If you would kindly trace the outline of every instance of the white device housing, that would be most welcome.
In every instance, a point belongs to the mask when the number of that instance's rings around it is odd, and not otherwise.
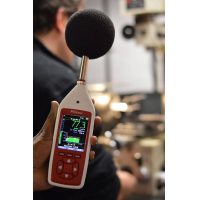
[[[49,184],[60,187],[67,188],[78,189],[82,188],[85,182],[85,179],[87,171],[89,159],[90,145],[90,139],[93,134],[93,130],[95,117],[95,109],[92,101],[87,90],[86,85],[82,84],[77,84],[65,98],[61,102],[57,112],[57,116],[55,126],[53,140],[50,158],[49,164],[48,175],[48,180]],[[87,145],[86,155],[84,164],[84,168],[80,185],[77,186],[73,185],[68,185],[56,183],[51,181],[52,167],[53,162],[54,150],[57,146],[55,145],[58,131],[58,127],[59,123],[60,113],[63,108],[73,109],[91,112],[91,120],[90,127],[88,127],[89,131],[89,135]],[[79,103],[76,102],[79,101]]]

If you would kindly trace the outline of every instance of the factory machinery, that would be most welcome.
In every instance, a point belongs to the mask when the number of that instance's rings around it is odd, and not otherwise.
[[[125,24],[122,30],[123,36],[128,40],[135,39],[139,45],[144,45],[148,50],[152,52],[153,58],[152,68],[154,77],[154,94],[140,94],[118,95],[111,92],[112,85],[110,83],[104,84],[98,84],[88,85],[88,89],[91,95],[96,101],[95,105],[103,121],[103,129],[102,134],[98,139],[99,143],[103,144],[105,148],[113,153],[115,164],[121,169],[129,172],[135,175],[138,180],[136,191],[134,195],[130,199],[142,200],[143,198],[149,200],[158,199],[163,200],[165,193],[165,112],[164,72],[165,42],[165,0],[119,0],[121,15],[133,18],[133,24]]]

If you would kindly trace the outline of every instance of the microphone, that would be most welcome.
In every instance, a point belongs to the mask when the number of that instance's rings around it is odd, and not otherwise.
[[[66,42],[70,50],[76,55],[80,57],[86,56],[90,59],[95,59],[100,57],[106,54],[110,49],[114,41],[115,35],[115,31],[114,26],[112,22],[109,17],[102,12],[98,10],[94,9],[84,9],[79,11],[78,11],[71,16],[68,22],[66,27],[65,36]]]

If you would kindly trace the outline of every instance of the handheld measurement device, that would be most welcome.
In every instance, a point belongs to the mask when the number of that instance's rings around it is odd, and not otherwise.
[[[103,12],[93,9],[84,9],[73,14],[70,18],[67,24],[65,34],[66,42],[71,51],[78,56],[82,58],[81,62],[79,79],[76,86],[72,90],[61,102],[58,109],[54,132],[52,147],[49,164],[48,179],[49,184],[60,187],[78,189],[82,188],[84,184],[86,176],[89,159],[90,145],[90,137],[92,136],[95,117],[95,109],[88,92],[85,83],[86,70],[89,58],[94,59],[102,56],[110,49],[113,43],[115,33],[113,23]]]

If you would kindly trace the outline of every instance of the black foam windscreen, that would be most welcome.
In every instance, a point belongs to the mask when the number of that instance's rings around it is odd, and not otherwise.
[[[65,36],[66,42],[70,50],[76,55],[80,57],[84,55],[88,57],[90,58],[88,59],[94,59],[102,56],[107,53],[110,49],[114,41],[115,33],[114,25],[113,24],[109,17],[102,12],[98,10],[94,9],[85,9],[78,11],[75,13],[70,17],[66,27]]]

